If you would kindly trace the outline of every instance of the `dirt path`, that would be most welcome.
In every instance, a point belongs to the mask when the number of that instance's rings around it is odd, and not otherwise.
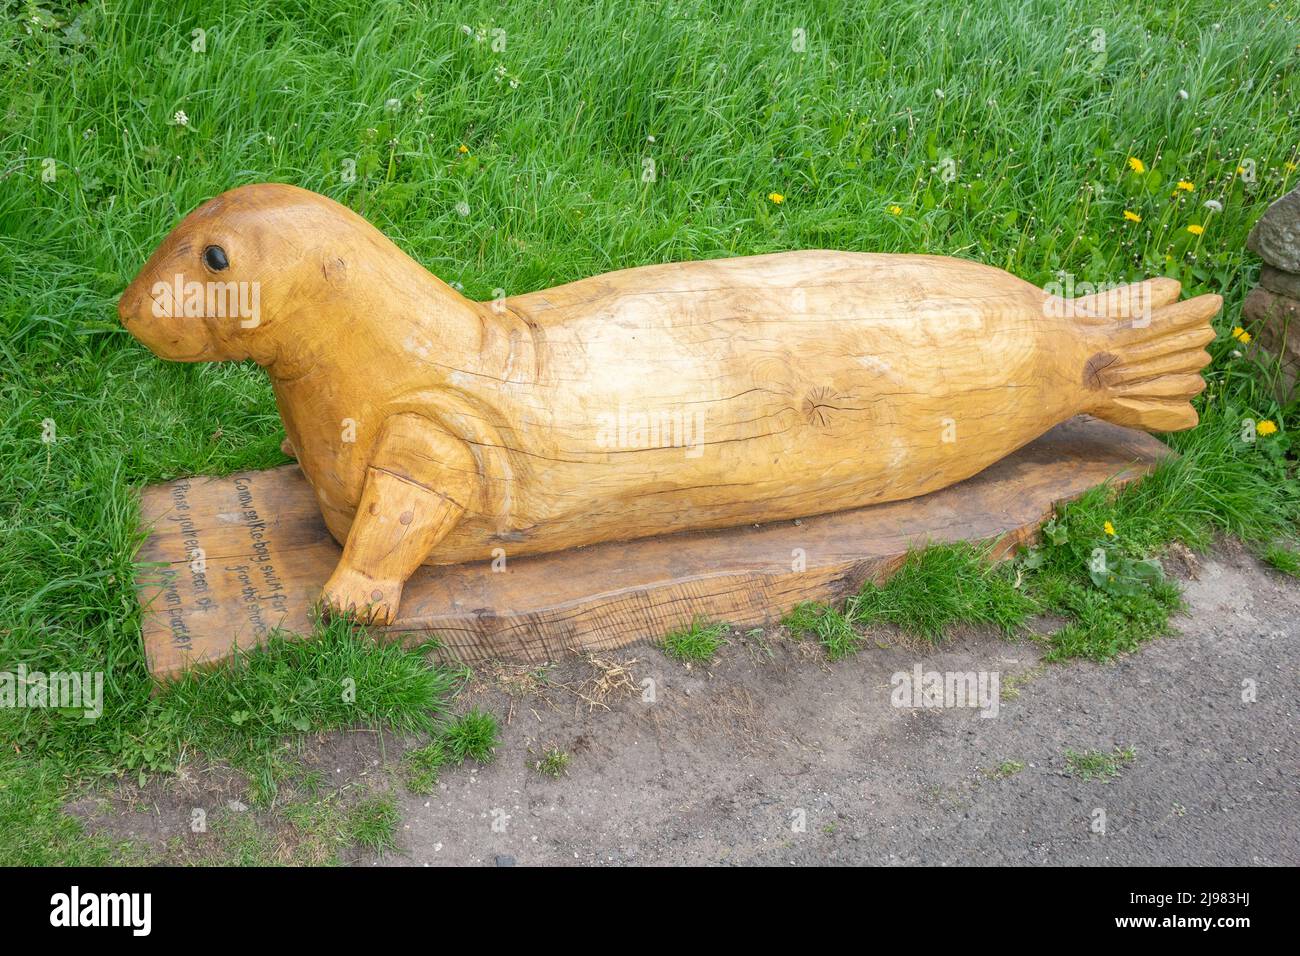
[[[591,665],[576,658],[550,669],[541,685],[519,670],[473,685],[465,705],[488,709],[507,721],[494,762],[446,769],[435,793],[417,797],[404,787],[401,754],[422,743],[361,731],[311,737],[295,752],[298,780],[314,777],[316,828],[286,825],[283,806],[304,793],[284,792],[276,808],[254,809],[244,779],[219,768],[193,767],[151,780],[142,791],[129,780],[68,805],[89,828],[135,847],[141,862],[324,862],[336,854],[358,865],[725,864],[1300,864],[1300,639],[1300,586],[1230,546],[1213,554],[1183,586],[1190,612],[1175,620],[1179,632],[1112,664],[1042,665],[1034,642],[1006,643],[987,633],[962,633],[937,652],[885,634],[855,657],[829,665],[816,645],[780,638],[780,633],[735,635],[711,668],[686,668],[648,645],[627,650],[635,680],[593,709],[578,694],[598,699]],[[925,671],[997,674],[997,716],[981,717],[979,707],[894,707],[892,676],[919,666]],[[383,793],[397,796],[397,849],[378,856],[332,842],[330,809]],[[1115,753],[1135,754],[1115,761],[1119,776],[1091,780],[1067,773],[1067,751]],[[571,755],[568,771],[555,780],[532,766],[551,745]],[[212,832],[193,833],[196,808],[211,815]],[[1242,701],[1247,681],[1254,681],[1256,702]],[[654,702],[644,700],[644,679],[653,680]]]
[[[1190,612],[1176,621],[1180,632],[1116,663],[1038,666],[1036,647],[968,633],[939,652],[875,646],[844,662],[827,666],[789,642],[735,641],[710,670],[686,669],[651,648],[633,650],[635,677],[655,680],[655,703],[632,694],[609,697],[610,711],[591,712],[567,691],[517,697],[496,761],[480,770],[451,770],[427,799],[401,791],[401,850],[366,864],[925,864],[1300,864],[1300,745],[1297,741],[1300,587],[1238,553],[1217,552],[1184,587]],[[998,672],[1003,695],[995,718],[969,708],[908,709],[891,706],[891,675],[919,664],[927,671]],[[1131,747],[1137,755],[1111,779],[1082,779],[1066,774],[1066,751],[1112,750]],[[551,780],[529,765],[548,744],[572,754],[567,775]],[[512,698],[489,688],[477,703],[506,714]],[[578,686],[587,666],[572,661],[550,675]],[[1255,681],[1257,702],[1243,703],[1243,681]],[[1101,810],[1105,833],[1094,832]]]

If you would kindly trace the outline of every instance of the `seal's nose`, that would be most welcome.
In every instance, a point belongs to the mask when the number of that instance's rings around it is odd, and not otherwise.
[[[119,300],[118,305],[119,318],[124,324],[129,320],[138,316],[142,298],[141,294],[132,287],[128,287]]]

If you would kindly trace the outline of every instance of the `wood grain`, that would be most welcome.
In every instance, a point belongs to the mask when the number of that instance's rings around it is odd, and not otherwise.
[[[968,478],[1080,412],[1153,432],[1191,427],[1218,295],[1178,302],[1179,282],[1159,279],[1069,301],[991,266],[954,258],[819,250],[633,268],[492,302],[473,302],[440,281],[354,212],[322,196],[285,185],[261,184],[226,192],[187,216],[158,248],[118,304],[126,328],[161,357],[184,361],[255,360],[268,371],[286,433],[330,533],[347,548],[323,589],[329,607],[384,624],[398,618],[404,583],[418,567],[482,561],[503,550],[510,559],[613,541],[792,519],[916,497]],[[206,305],[195,314],[159,314],[160,295],[189,284],[257,289],[260,308],[254,321]]]
[[[1168,450],[1152,437],[1084,416],[1061,425],[977,475],[953,487],[914,499],[801,520],[596,545],[558,553],[492,562],[421,568],[410,578],[397,620],[375,634],[414,645],[436,634],[444,658],[472,662],[488,659],[541,662],[575,651],[605,651],[661,635],[698,617],[744,625],[771,623],[801,600],[840,600],[867,579],[884,580],[911,548],[927,542],[996,541],[998,555],[1031,538],[1055,505],[1107,480],[1126,482],[1148,471]],[[224,659],[238,647],[254,647],[275,627],[309,634],[311,607],[340,559],[340,548],[324,526],[311,489],[295,465],[276,469],[151,486],[142,493],[142,520],[153,529],[140,552],[140,598],[145,607],[143,634],[149,669],[160,680]],[[201,548],[207,565],[201,575],[192,569],[194,549]]]

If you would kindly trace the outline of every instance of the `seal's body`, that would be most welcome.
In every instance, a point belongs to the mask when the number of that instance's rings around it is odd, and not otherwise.
[[[386,623],[394,617],[402,583],[419,563],[460,563],[686,530],[786,519],[919,495],[967,478],[1080,411],[1151,430],[1190,428],[1218,296],[1177,303],[1178,283],[1157,279],[1086,299],[1062,300],[1001,270],[954,258],[815,251],[642,267],[488,303],[470,302],[427,272],[356,214],[326,198],[288,186],[260,185],[232,191],[199,208],[173,231],[123,297],[120,310],[129,330],[161,356],[183,360],[254,358],[268,369],[287,436],[345,557],[325,590],[331,604]],[[162,284],[178,290],[193,281],[257,283],[260,315],[191,315],[157,315]]]

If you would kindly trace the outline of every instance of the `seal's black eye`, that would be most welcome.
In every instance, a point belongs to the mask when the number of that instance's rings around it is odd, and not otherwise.
[[[207,266],[214,271],[222,271],[229,267],[229,262],[225,252],[220,246],[215,245],[211,245],[205,248],[203,255],[204,260]]]

